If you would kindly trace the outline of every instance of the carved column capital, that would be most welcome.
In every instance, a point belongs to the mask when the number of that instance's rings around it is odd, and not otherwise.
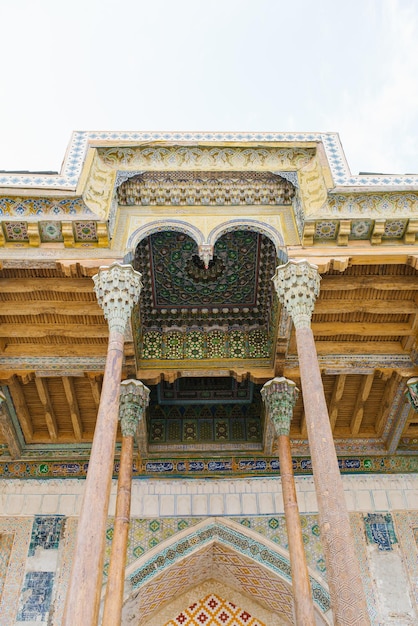
[[[298,261],[292,260],[281,266],[277,267],[273,280],[274,284],[279,300],[291,317],[296,328],[305,328],[310,326],[310,322],[316,298],[319,294],[319,288],[320,278],[317,267],[303,259]]]
[[[149,402],[149,398],[150,390],[139,380],[128,379],[121,382],[120,389],[120,395],[119,418],[121,425],[122,435],[125,437],[130,436],[134,437],[139,421],[142,419]]]
[[[276,377],[265,384],[261,390],[261,395],[266,407],[267,412],[275,427],[277,435],[284,435],[289,436],[291,419],[293,414],[293,410],[299,394],[296,384],[292,381],[283,377]]]
[[[93,276],[94,288],[97,297],[98,303],[104,311],[104,315],[108,322],[110,331],[117,331],[123,334],[133,307],[138,301],[142,286],[141,279],[141,274],[133,269],[131,265],[122,265],[118,263],[113,263],[112,265],[100,267],[98,273]]]
[[[406,380],[406,385],[405,394],[410,404],[416,413],[418,410],[418,377],[414,377]]]

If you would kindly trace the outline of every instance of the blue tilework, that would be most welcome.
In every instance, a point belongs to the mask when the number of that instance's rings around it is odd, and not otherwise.
[[[32,530],[31,540],[28,553],[28,556],[34,556],[36,548],[40,547],[44,549],[58,549],[64,517],[62,516],[36,516],[34,519]]]
[[[21,597],[21,605],[18,612],[17,621],[44,621],[47,619],[51,601],[54,576],[53,572],[29,572],[26,575]]]

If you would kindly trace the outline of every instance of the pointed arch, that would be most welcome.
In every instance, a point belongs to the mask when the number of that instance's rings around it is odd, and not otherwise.
[[[148,624],[148,617],[162,606],[198,584],[210,579],[231,581],[231,585],[266,608],[286,617],[292,622],[293,618],[291,574],[288,553],[282,548],[248,528],[232,520],[223,518],[209,518],[174,535],[145,554],[127,568],[125,575],[127,593],[124,600],[124,623]],[[315,610],[320,624],[329,624],[330,599],[327,586],[319,576],[311,572],[310,577]],[[141,616],[141,621],[134,621],[136,614]]]

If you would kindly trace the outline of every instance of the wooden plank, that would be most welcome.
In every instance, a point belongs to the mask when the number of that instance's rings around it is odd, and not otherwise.
[[[47,387],[46,380],[42,378],[36,377],[35,379],[35,383],[38,393],[40,399],[45,411],[45,418],[49,434],[52,440],[56,441],[58,437],[58,427],[56,417],[52,405],[50,398],[49,392]]]
[[[67,301],[35,301],[25,300],[24,302],[16,301],[6,301],[0,302],[0,315],[39,315],[43,314],[60,315],[72,315],[103,316],[103,312],[97,302]]]
[[[353,322],[315,322],[311,326],[315,336],[353,335],[370,336],[408,336],[414,333],[409,323],[375,323]]]
[[[0,430],[7,444],[11,458],[14,459],[19,459],[22,455],[22,449],[17,434],[15,426],[13,422],[7,405],[6,397],[0,390]]]
[[[352,435],[357,435],[359,432],[364,413],[364,405],[368,398],[371,390],[374,379],[374,371],[373,373],[363,377],[361,385],[359,391],[355,407],[353,412],[353,416],[350,425],[350,430]]]
[[[344,389],[346,381],[346,374],[341,374],[336,377],[334,385],[329,407],[329,415],[332,432],[334,432],[339,410],[340,403],[343,396]]]
[[[417,276],[347,276],[342,275],[340,276],[324,276],[321,281],[320,286],[320,291],[343,291],[368,288],[367,289],[403,291],[406,290],[418,290],[418,280]]]
[[[107,324],[91,324],[87,326],[82,324],[56,324],[58,323],[29,325],[22,323],[14,324],[0,324],[0,336],[7,337],[39,338],[55,336],[60,337],[85,338],[83,337],[94,338],[108,337],[109,331]]]
[[[93,293],[93,282],[91,278],[83,278],[79,279],[69,278],[63,278],[43,278],[23,279],[19,278],[13,279],[0,278],[0,293],[32,293],[49,291],[65,293]]]
[[[75,391],[73,379],[69,377],[65,376],[61,378],[62,380],[66,397],[70,410],[71,419],[74,432],[75,438],[77,442],[81,442],[83,437],[83,428],[80,413],[79,407]]]
[[[33,426],[30,414],[28,409],[23,391],[17,377],[13,376],[8,382],[8,386],[16,412],[26,443],[30,443],[33,438]]]
[[[332,314],[358,312],[366,313],[395,314],[414,314],[418,313],[418,305],[414,301],[408,300],[370,300],[354,299],[354,295],[352,300],[330,299],[319,299],[315,305],[314,314]]]

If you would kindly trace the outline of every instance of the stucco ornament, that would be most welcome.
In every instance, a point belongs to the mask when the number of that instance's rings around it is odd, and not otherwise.
[[[150,391],[141,381],[134,379],[129,379],[121,382],[120,389],[120,395],[119,418],[121,425],[122,435],[125,437],[135,435],[139,421],[143,418],[146,408],[149,403],[149,397]]]
[[[100,267],[98,274],[93,276],[94,288],[97,297],[98,303],[104,311],[104,315],[108,322],[110,331],[117,331],[123,334],[133,307],[138,301],[142,287],[141,278],[141,274],[133,269],[131,265],[122,265],[118,263],[113,263],[112,265]]]
[[[418,377],[414,377],[409,379],[406,383],[406,388],[405,393],[411,405],[416,412],[418,412]]]
[[[290,425],[295,404],[299,395],[299,391],[294,382],[283,377],[276,377],[265,384],[261,390],[261,395],[265,405],[268,414],[274,425],[277,435],[284,435],[288,436],[290,431]]]
[[[318,273],[318,268],[304,259],[297,261],[291,260],[281,266],[277,267],[275,275],[272,279],[280,302],[290,315],[296,328],[305,328],[310,326],[310,322],[316,299],[319,294],[320,277]]]

